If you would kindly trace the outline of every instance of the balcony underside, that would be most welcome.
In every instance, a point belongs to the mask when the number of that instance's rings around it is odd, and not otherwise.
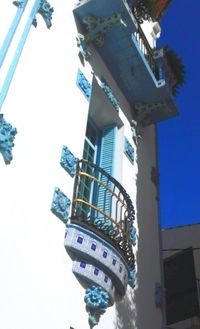
[[[164,82],[158,82],[136,40],[133,35],[137,28],[137,24],[131,12],[128,11],[128,7],[124,4],[122,0],[100,0],[102,1],[92,0],[85,2],[83,1],[78,7],[74,9],[74,13],[81,25],[84,17],[90,15],[96,17],[104,17],[119,13],[120,13],[123,21],[126,25],[116,25],[106,31],[105,41],[102,47],[96,46],[94,41],[93,44],[101,57],[128,101],[133,110],[133,117],[135,117],[135,106],[137,103],[148,104],[164,102],[165,106],[158,107],[152,110],[148,124],[154,123],[174,116],[178,114],[178,111],[173,99],[171,92],[171,88]]]

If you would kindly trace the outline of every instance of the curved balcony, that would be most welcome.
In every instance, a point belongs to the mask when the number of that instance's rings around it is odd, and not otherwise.
[[[134,208],[131,199],[125,190],[118,181],[111,176],[102,169],[92,163],[84,160],[79,160],[77,166],[77,171],[75,180],[73,200],[72,204],[71,223],[83,226],[102,238],[113,246],[124,258],[130,270],[133,270],[135,261],[132,247],[135,243],[136,233],[133,223],[135,216]]]

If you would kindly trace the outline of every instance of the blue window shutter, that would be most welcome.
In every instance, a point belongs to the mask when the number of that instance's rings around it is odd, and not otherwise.
[[[102,130],[101,149],[100,158],[100,162],[99,164],[101,168],[105,170],[108,174],[113,175],[115,151],[116,131],[116,126],[111,125],[113,126],[107,126]],[[108,214],[111,215],[111,193],[108,191],[102,186],[100,186],[98,196],[98,200],[97,204],[98,208],[102,210]],[[98,178],[106,185],[110,188],[112,187],[112,183],[104,176]]]
[[[108,174],[113,175],[113,170],[114,154],[115,146],[116,126],[112,126],[106,126],[102,131],[101,151],[100,158],[100,167],[105,170]]]

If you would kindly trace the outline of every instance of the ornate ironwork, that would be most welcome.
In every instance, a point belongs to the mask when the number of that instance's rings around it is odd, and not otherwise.
[[[133,35],[132,33],[132,38],[136,38],[135,39],[137,42],[138,46],[145,57],[154,75],[156,75],[156,63],[154,57],[154,53],[144,33],[139,24],[138,25]]]
[[[117,248],[125,258],[130,269],[134,269],[135,260],[132,248],[132,243],[131,234],[135,217],[135,211],[130,197],[120,183],[101,168],[85,160],[78,161],[76,178],[75,180],[74,193],[72,207],[71,222],[81,222],[81,225],[85,225],[95,232],[103,236]]]
[[[13,128],[11,124],[7,123],[3,117],[3,114],[0,114],[0,152],[2,155],[6,164],[10,164],[11,161],[13,157],[12,154],[12,149],[14,145],[13,141],[17,132],[16,128]]]

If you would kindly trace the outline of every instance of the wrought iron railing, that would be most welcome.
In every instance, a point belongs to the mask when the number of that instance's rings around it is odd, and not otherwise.
[[[157,74],[156,65],[154,57],[154,53],[153,50],[150,45],[139,23],[138,24],[138,25],[135,32],[134,31],[134,36],[141,51],[144,55],[151,69],[155,76]]]
[[[102,236],[116,247],[123,255],[125,257],[130,268],[134,269],[134,255],[132,249],[135,239],[136,232],[133,223],[135,216],[134,208],[130,197],[120,183],[111,176],[104,170],[94,164],[84,160],[79,160],[77,167],[77,171],[75,179],[72,207],[71,221],[81,225],[85,226],[96,233]]]

